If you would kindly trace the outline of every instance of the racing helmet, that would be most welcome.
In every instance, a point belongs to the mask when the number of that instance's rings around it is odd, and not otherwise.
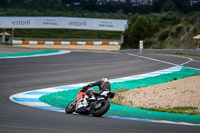
[[[109,79],[106,77],[102,77],[101,81],[108,82],[109,82]]]

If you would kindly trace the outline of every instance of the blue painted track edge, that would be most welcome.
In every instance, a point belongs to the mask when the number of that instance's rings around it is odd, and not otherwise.
[[[77,89],[78,88],[88,84],[89,82],[87,83],[81,83],[77,84],[60,86],[42,89],[29,91],[16,94],[9,97],[10,100],[16,103],[32,107],[37,108],[48,110],[61,112],[65,112],[64,109],[58,108],[59,107],[54,107],[44,103],[39,100],[40,97],[47,94],[65,90]],[[136,75],[125,77],[120,78],[116,79],[111,79],[110,82],[119,82],[132,80],[137,79],[142,79],[156,76],[160,75],[174,72],[179,71],[182,69],[182,66],[176,66],[166,69],[157,71],[144,74]],[[166,121],[149,119],[145,119],[129,117],[111,116],[105,116],[103,117],[120,119],[133,120],[149,122],[171,123],[175,124],[192,125],[196,126],[200,126],[200,124],[195,124],[182,122],[178,122]]]

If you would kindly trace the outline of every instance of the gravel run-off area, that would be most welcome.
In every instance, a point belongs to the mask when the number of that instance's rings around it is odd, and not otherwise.
[[[141,107],[146,108],[163,108],[184,107],[198,107],[199,113],[200,111],[200,77],[199,75],[197,76],[193,76],[186,78],[181,79],[161,84],[145,87],[135,89],[117,93],[116,96],[122,105],[127,106],[139,108]]]

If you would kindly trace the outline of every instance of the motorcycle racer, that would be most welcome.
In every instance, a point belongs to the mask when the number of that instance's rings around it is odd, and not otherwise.
[[[103,77],[102,79],[97,81],[93,83],[91,83],[88,85],[83,87],[82,90],[83,92],[87,92],[85,93],[87,94],[89,98],[86,100],[95,100],[94,94],[97,95],[101,95],[102,92],[107,90],[110,91],[111,90],[111,86],[108,78],[107,77]],[[89,88],[94,86],[98,86],[99,87],[99,91],[87,91],[88,89]]]
[[[76,109],[76,113],[82,113],[87,112],[87,111],[86,107],[88,106],[87,101],[88,101],[92,102],[96,100],[95,96],[93,95],[99,96],[105,91],[109,91],[111,90],[111,86],[108,78],[104,77],[102,79],[97,81],[93,83],[91,83],[87,85],[82,87],[81,93],[85,93],[88,96],[86,100],[85,96],[78,100],[77,105],[75,109]],[[87,90],[91,87],[94,87],[92,86],[97,86],[99,87],[99,91],[89,90]]]

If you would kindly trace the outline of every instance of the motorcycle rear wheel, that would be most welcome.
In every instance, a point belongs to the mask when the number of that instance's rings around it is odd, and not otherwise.
[[[92,109],[91,114],[94,116],[99,117],[103,115],[109,110],[110,106],[110,105],[109,101],[105,100],[100,100],[102,101],[97,102],[102,104],[100,108],[96,109]]]
[[[70,114],[74,112],[75,112],[76,102],[76,100],[73,101],[67,105],[66,109],[65,107],[65,112],[68,114]]]

